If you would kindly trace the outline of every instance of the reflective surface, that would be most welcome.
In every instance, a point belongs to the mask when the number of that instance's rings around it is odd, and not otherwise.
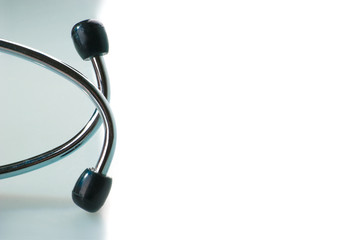
[[[23,60],[0,53],[1,86],[0,103],[3,109],[2,116],[0,120],[0,165],[26,158],[41,153],[66,141],[80,130],[92,115],[94,108],[93,104],[77,87],[53,73]],[[20,176],[0,181],[0,239],[64,239],[104,239],[104,225],[101,214],[91,216],[76,206],[71,199],[71,191],[78,177],[86,167],[94,166],[101,151],[101,145],[103,141],[101,129],[86,145],[86,149],[80,149],[64,160],[40,170]],[[95,18],[101,3],[100,1],[62,1],[57,3],[40,1],[10,1],[0,0],[0,37],[23,44],[47,53],[66,62],[80,71],[90,79],[95,80],[91,63],[83,61],[78,55],[73,45],[70,34],[72,26],[77,22],[89,18]]]
[[[9,116],[0,120],[1,128],[1,140],[0,147],[1,157],[0,164],[14,162],[43,152],[57,146],[70,138],[85,125],[93,112],[94,108],[91,102],[73,85],[60,77],[40,67],[19,59],[0,53],[0,63],[2,75],[1,81],[3,92],[1,96],[1,102],[5,110],[4,116]],[[67,1],[56,5],[39,1],[33,1],[31,7],[24,1],[9,2],[0,0],[2,6],[1,11],[0,37],[27,45],[45,52],[74,66],[91,79],[95,78],[90,62],[84,62],[78,55],[73,45],[70,35],[72,26],[81,19],[95,17],[101,1],[81,1],[74,3]],[[74,160],[81,166],[81,161],[88,167],[91,162],[91,157]],[[98,155],[99,149],[94,142],[94,147],[90,147],[89,156]],[[81,10],[81,14],[72,10],[77,8]],[[82,167],[78,174],[82,172],[86,167]],[[47,19],[46,24],[43,19]]]
[[[66,83],[66,79],[42,69],[37,65],[16,60],[3,54],[1,58],[6,69],[2,71],[4,76],[2,85],[4,92],[0,97],[0,102],[4,103],[4,117],[0,121],[0,126],[7,126],[2,128],[2,136],[0,142],[0,151],[2,155],[2,159],[1,164],[5,164],[31,157],[55,147],[71,138],[78,130],[82,128],[81,124],[85,121],[86,117],[90,118],[92,108],[87,99],[82,96],[82,92],[77,90],[72,86]]]
[[[39,197],[31,197],[23,195],[6,195],[0,197],[0,235],[1,239],[9,239],[13,240],[32,239],[92,239],[99,240],[105,238],[105,233],[104,220],[102,214],[87,214],[78,207],[73,207],[73,203],[63,198]]]
[[[102,94],[98,88],[102,89],[102,85],[97,87],[93,84],[82,74],[65,63],[31,48],[0,39],[0,45],[1,51],[19,56],[27,60],[40,65],[65,78],[81,89],[89,98],[92,101],[101,117],[104,128],[104,139],[101,153],[95,169],[97,173],[106,174],[112,160],[116,144],[116,132],[115,121],[106,97]],[[65,143],[47,152],[12,164],[8,164],[0,167],[0,172],[1,176],[6,178],[31,171],[50,164],[50,163],[55,162],[69,153],[74,152],[82,141],[87,141],[92,135],[92,129],[96,130],[96,120],[93,124],[93,119],[96,119],[97,112],[95,113],[81,131]],[[99,76],[98,72],[105,72],[105,69],[94,69],[98,78]],[[95,62],[101,63],[101,57],[95,57]],[[102,80],[101,77],[96,80],[101,84],[106,77]],[[103,64],[94,64],[95,68]],[[56,106],[52,109],[56,112]]]

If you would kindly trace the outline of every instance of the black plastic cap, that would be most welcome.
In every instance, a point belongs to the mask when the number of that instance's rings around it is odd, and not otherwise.
[[[95,20],[89,20],[85,20],[80,22],[75,25],[72,29],[71,35],[76,49],[78,53],[82,58],[84,60],[88,60],[93,57],[100,56],[107,54],[109,50],[108,38],[104,27],[101,23]]]
[[[110,191],[112,183],[112,179],[105,176],[101,174],[95,172],[90,169],[86,169],[79,178],[72,192],[72,198],[75,203],[80,207],[85,210],[89,212],[95,212],[99,210],[103,206]]]

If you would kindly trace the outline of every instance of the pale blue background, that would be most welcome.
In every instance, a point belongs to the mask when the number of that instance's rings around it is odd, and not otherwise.
[[[0,103],[3,110],[0,125],[0,164],[21,160],[43,152],[57,146],[72,137],[77,131],[81,129],[90,117],[94,108],[91,102],[75,85],[51,72],[38,66],[18,58],[0,53],[1,87]],[[88,214],[76,206],[71,199],[71,191],[78,177],[85,168],[94,166],[99,154],[102,141],[101,129],[85,146],[63,160],[50,166],[34,172],[9,179],[0,180],[0,239],[4,240],[23,239],[103,239],[105,235],[103,219],[101,214]],[[90,18],[96,18],[97,12],[101,4],[99,0],[63,1],[14,1],[0,0],[0,38],[16,42],[44,52],[71,65],[93,80],[94,76],[90,62],[85,62],[78,56],[71,39],[70,34],[72,26],[79,21]]]

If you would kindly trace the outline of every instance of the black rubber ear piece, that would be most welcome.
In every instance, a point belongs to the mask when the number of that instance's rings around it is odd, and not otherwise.
[[[108,38],[104,27],[101,23],[95,20],[89,20],[85,20],[78,23],[73,27],[71,33],[74,44],[76,49],[78,53],[82,58],[84,60],[88,60],[93,57],[100,56],[107,54],[109,50]]]
[[[75,185],[75,186],[72,192],[72,198],[75,203],[80,207],[85,210],[89,212],[95,212],[99,210],[103,206],[110,191],[112,183],[112,179],[101,174],[97,173],[90,169],[86,169],[79,178]]]

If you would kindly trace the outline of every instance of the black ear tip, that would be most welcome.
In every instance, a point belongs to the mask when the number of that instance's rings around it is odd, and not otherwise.
[[[99,210],[103,206],[110,191],[112,183],[112,179],[101,174],[95,172],[90,169],[86,169],[81,175],[78,180],[72,192],[72,198],[75,203],[80,207],[89,212],[95,212]]]
[[[108,38],[104,27],[101,23],[95,20],[88,19],[80,22],[75,25],[72,29],[71,33],[74,44],[76,49],[79,54],[84,60],[88,60],[90,58],[107,54],[109,50]]]

